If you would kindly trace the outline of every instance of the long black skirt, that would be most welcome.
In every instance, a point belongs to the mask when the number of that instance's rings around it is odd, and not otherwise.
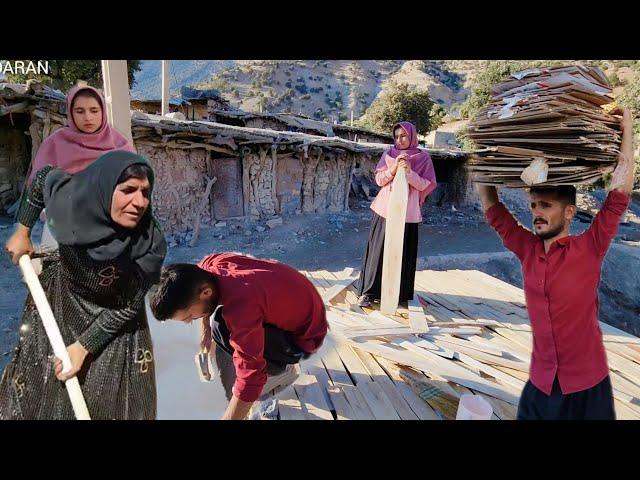
[[[358,285],[359,295],[368,295],[379,301],[381,295],[381,289],[386,219],[372,212],[373,216],[367,246],[363,258]],[[404,241],[402,263],[402,267],[399,302],[407,301],[413,298],[418,246],[418,223],[405,223]]]
[[[526,384],[521,395],[518,407],[517,420],[616,420],[611,380],[608,375],[604,380],[589,389],[569,394],[562,394],[557,376],[554,381],[551,394],[547,395],[534,386],[529,380]]]

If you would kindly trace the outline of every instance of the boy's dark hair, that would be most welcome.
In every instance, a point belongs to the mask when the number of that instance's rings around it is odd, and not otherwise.
[[[186,308],[195,301],[196,297],[200,292],[203,284],[209,284],[215,286],[215,277],[207,271],[200,268],[197,265],[185,263],[178,263],[174,264],[170,264],[163,268],[158,285],[157,285],[150,298],[150,306],[155,318],[162,321],[171,318],[174,313],[178,310]]]
[[[571,185],[560,185],[558,186],[534,187],[530,187],[529,193],[539,193],[537,194],[553,193],[556,199],[560,201],[566,205],[576,205],[576,188]]]

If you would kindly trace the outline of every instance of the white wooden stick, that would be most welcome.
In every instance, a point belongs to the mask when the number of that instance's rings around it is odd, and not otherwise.
[[[19,260],[19,264],[43,324],[50,343],[53,349],[55,356],[62,360],[63,367],[63,371],[68,371],[71,367],[71,361],[52,311],[44,291],[34,270],[29,255],[23,255]],[[74,376],[66,381],[65,385],[71,401],[75,416],[79,420],[90,420],[90,416],[77,377]]]

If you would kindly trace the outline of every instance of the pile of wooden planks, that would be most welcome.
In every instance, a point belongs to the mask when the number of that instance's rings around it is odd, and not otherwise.
[[[364,309],[357,306],[357,295],[351,283],[358,275],[350,269],[342,272],[317,271],[304,273],[327,300],[327,310],[331,331],[321,350],[301,364],[302,375],[293,385],[276,396],[279,419],[311,419],[326,420],[369,419],[420,420],[455,419],[460,395],[467,393],[479,394],[493,406],[494,419],[510,420],[516,418],[517,405],[521,391],[528,378],[532,341],[522,290],[478,271],[417,271],[416,276],[416,299],[405,308],[400,307],[394,316],[381,315],[377,305]],[[610,367],[617,417],[621,419],[640,419],[640,339],[605,324],[601,324]]]
[[[528,186],[519,176],[537,158],[545,161],[546,178],[539,185],[593,183],[605,173],[613,171],[617,159],[621,139],[619,119],[607,113],[603,106],[612,102],[612,86],[599,68],[577,65],[573,66],[526,70],[515,74],[494,87],[490,103],[482,109],[468,125],[465,134],[477,144],[479,150],[473,154],[468,164],[472,179],[478,183],[514,187]]]

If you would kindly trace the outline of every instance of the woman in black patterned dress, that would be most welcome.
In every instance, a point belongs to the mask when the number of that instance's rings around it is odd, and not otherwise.
[[[20,338],[13,359],[6,369],[0,382],[0,419],[74,419],[74,414],[63,381],[77,374],[92,419],[154,419],[156,415],[156,390],[153,351],[144,305],[145,293],[158,278],[167,247],[164,238],[152,215],[150,201],[154,180],[152,168],[143,157],[124,151],[113,151],[103,155],[82,172],[72,175],[48,165],[38,172],[18,215],[20,225],[31,228],[46,205],[48,216],[48,225],[59,244],[59,261],[48,262],[39,278],[58,324],[72,362],[72,371],[63,373],[59,359],[55,359],[39,315],[31,297],[27,298],[23,314]],[[10,240],[5,247],[16,263],[23,251],[21,245]]]

